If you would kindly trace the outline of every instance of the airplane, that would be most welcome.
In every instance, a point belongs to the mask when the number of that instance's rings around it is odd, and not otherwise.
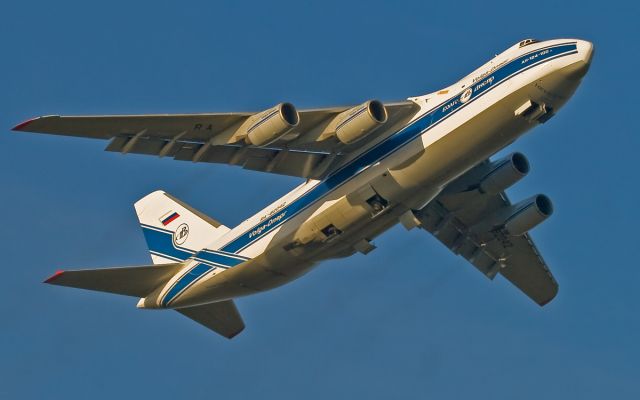
[[[547,122],[572,96],[590,67],[593,54],[593,43],[579,39],[524,40],[508,48],[457,82],[438,91],[397,102],[382,103],[374,98],[356,106],[299,110],[287,101],[260,112],[159,115],[41,116],[18,124],[13,130],[109,140],[106,151],[171,157],[176,160],[236,165],[247,169],[304,178],[304,183],[232,229],[161,190],[150,193],[134,204],[153,264],[145,266],[56,271],[45,283],[138,297],[138,309],[172,309],[230,339],[246,327],[233,299],[276,288],[309,272],[320,261],[374,251],[373,239],[397,224],[429,232],[455,254],[460,255],[491,280],[500,274],[541,307],[555,298],[559,286],[528,233],[552,214],[554,206],[547,196],[540,194],[512,203],[504,191],[528,174],[530,166],[526,157],[517,151],[497,161],[489,158],[539,124]]]

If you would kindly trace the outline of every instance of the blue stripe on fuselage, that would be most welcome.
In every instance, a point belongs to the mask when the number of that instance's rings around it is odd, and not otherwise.
[[[167,292],[162,301],[162,305],[165,306],[169,303],[182,292],[186,289],[199,278],[205,274],[213,269],[213,268],[204,264],[198,263],[188,272],[177,281],[176,281],[171,289]]]
[[[249,259],[241,256],[209,249],[204,249],[196,253],[192,250],[185,248],[176,246],[173,242],[173,232],[145,225],[141,225],[150,253],[163,257],[179,261],[183,261],[192,257],[195,255],[205,263],[210,263],[227,268],[235,266]]]
[[[232,267],[242,263],[248,259],[244,258],[240,258],[219,253],[206,249],[205,249],[197,253],[196,257],[201,260],[209,261],[209,262],[225,267]]]

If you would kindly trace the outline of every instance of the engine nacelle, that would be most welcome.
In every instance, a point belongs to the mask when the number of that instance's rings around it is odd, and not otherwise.
[[[343,112],[336,118],[335,135],[341,143],[348,144],[356,142],[372,132],[387,121],[388,115],[385,107],[379,100],[371,100]]]
[[[504,221],[504,231],[511,236],[521,236],[548,218],[553,212],[553,206],[551,201],[547,196],[539,194],[510,207],[510,216]]]
[[[531,197],[516,204],[502,209],[495,214],[482,221],[471,229],[481,240],[485,238],[489,239],[491,231],[498,230],[509,236],[521,236],[538,225],[549,217],[553,212],[553,206],[551,200],[545,195],[540,194]]]
[[[300,119],[296,108],[290,103],[280,103],[274,107],[249,118],[245,129],[245,141],[249,144],[257,146],[264,146],[272,143],[287,133],[298,125]]]
[[[515,152],[504,158],[493,163],[490,167],[490,172],[485,175],[480,182],[478,187],[481,192],[491,194],[496,194],[501,192],[508,188],[527,175],[530,169],[527,158],[521,153]]]

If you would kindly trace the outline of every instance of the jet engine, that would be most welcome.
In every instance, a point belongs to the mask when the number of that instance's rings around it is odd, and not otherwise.
[[[351,144],[361,139],[386,122],[388,118],[388,115],[385,107],[379,100],[371,100],[345,111],[336,117],[335,122],[335,135],[343,144]]]
[[[299,115],[295,107],[290,103],[280,103],[274,107],[249,118],[247,122],[245,141],[249,144],[257,146],[264,146],[272,143],[297,126],[300,120]]]
[[[490,166],[490,170],[480,181],[478,188],[481,192],[489,194],[496,194],[503,191],[527,175],[530,169],[527,158],[521,153],[515,152],[504,158],[495,162]]]
[[[551,201],[547,196],[539,194],[534,196],[519,203],[514,206],[510,207],[511,214],[506,220],[504,224],[504,231],[511,236],[521,236],[548,218],[553,212],[553,206]]]
[[[508,236],[521,236],[538,225],[549,217],[553,212],[553,206],[551,201],[546,195],[538,194],[516,204],[503,208],[471,228],[472,232],[479,236],[480,239],[489,238],[490,232],[497,230]]]

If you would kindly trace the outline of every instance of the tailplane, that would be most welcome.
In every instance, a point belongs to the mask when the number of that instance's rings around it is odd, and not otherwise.
[[[156,191],[139,200],[134,206],[144,234],[154,265],[83,270],[59,271],[45,281],[45,283],[130,296],[139,297],[138,308],[145,308],[146,298],[156,296],[168,285],[176,285],[184,275],[190,273],[194,255],[228,232],[229,228],[162,191]],[[220,302],[176,309],[180,313],[225,337],[231,338],[244,330],[244,323],[233,301],[229,300]]]
[[[244,330],[245,326],[241,316],[232,300],[225,301],[197,306],[178,309],[176,311],[223,336],[230,339],[237,335]]]
[[[137,297],[144,297],[167,282],[184,267],[184,263],[171,263],[169,264],[132,267],[124,267],[97,269],[58,271],[44,282],[45,283],[62,286],[72,287],[84,289]]]
[[[212,218],[193,208],[163,191],[155,191],[136,202],[134,206],[143,231],[154,264],[160,264],[184,261],[229,231],[230,229]]]
[[[144,303],[144,297],[160,289],[185,267],[185,263],[170,263],[170,264],[128,267],[63,271],[58,271],[44,282],[48,284],[71,287],[137,297]],[[227,301],[177,309],[178,312],[229,339],[235,336],[243,330],[245,326],[241,316],[232,300]]]

